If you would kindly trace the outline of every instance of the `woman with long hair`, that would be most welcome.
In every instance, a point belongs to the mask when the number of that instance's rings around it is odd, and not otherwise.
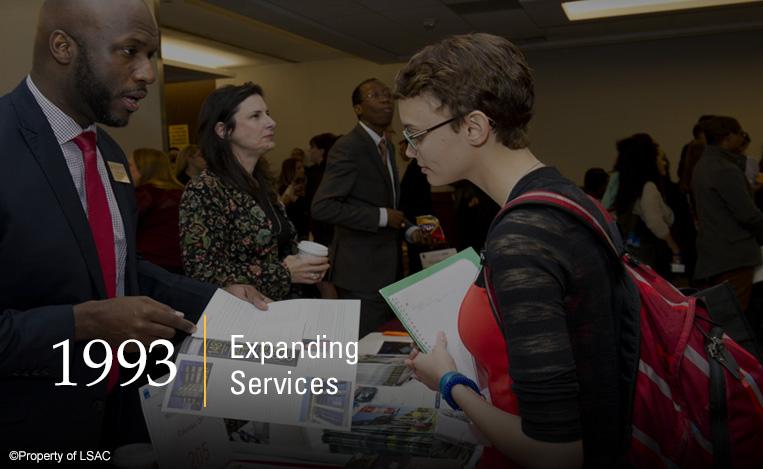
[[[272,118],[263,97],[263,91],[258,85],[247,83],[238,86],[227,85],[212,92],[206,99],[200,112],[199,143],[208,167],[185,187],[180,210],[180,227],[184,266],[189,276],[220,285],[243,283],[254,285],[259,291],[274,300],[288,298],[294,283],[313,284],[320,281],[329,266],[327,257],[296,256],[296,232],[276,194],[274,183],[263,156],[275,146],[274,136],[276,124]]]
[[[168,156],[164,152],[154,149],[142,148],[134,151],[132,156],[137,172],[140,176],[136,192],[138,211],[137,248],[143,257],[172,272],[183,273],[179,242],[179,232],[178,228],[179,208],[183,187],[174,176]]]
[[[191,144],[184,147],[178,154],[175,163],[175,174],[178,181],[185,185],[192,179],[196,177],[206,168],[206,164],[200,150],[199,145]]]
[[[670,207],[666,204],[661,189],[661,173],[665,172],[666,159],[661,156],[659,146],[648,134],[638,133],[617,142],[618,159],[619,187],[615,200],[614,206],[618,221],[629,251],[638,259],[654,268],[658,273],[669,278],[671,261],[681,264],[680,248],[671,235],[671,227],[674,221],[674,214]]]

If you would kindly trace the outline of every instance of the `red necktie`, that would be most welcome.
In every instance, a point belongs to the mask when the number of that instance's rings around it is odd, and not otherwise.
[[[88,221],[96,247],[108,299],[115,297],[117,284],[115,246],[112,219],[105,190],[97,166],[97,157],[96,134],[91,131],[86,131],[72,139],[82,152],[84,160],[85,188]],[[111,391],[118,381],[119,371],[118,360],[114,357],[107,384],[107,391]]]

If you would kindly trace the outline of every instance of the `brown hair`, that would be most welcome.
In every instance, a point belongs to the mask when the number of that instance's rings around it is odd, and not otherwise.
[[[140,148],[133,151],[133,158],[136,166],[141,174],[140,185],[144,185],[148,184],[163,189],[183,189],[184,186],[175,178],[169,158],[166,154],[159,150],[147,148]]]
[[[215,127],[218,122],[224,123],[227,133],[232,133],[235,129],[235,115],[238,111],[241,103],[250,96],[258,95],[264,98],[263,90],[260,86],[249,82],[239,85],[226,85],[211,92],[204,101],[199,116],[199,145],[208,170],[231,186],[250,195],[259,203],[264,204],[260,196],[260,188],[262,187],[271,203],[276,203],[277,197],[274,187],[274,178],[271,173],[269,164],[263,156],[259,158],[252,174],[247,173],[233,154],[230,142],[227,137],[222,138],[217,135]]]
[[[198,145],[193,144],[189,144],[179,151],[176,158],[174,172],[176,177],[180,177],[183,173],[184,174],[191,158],[197,153],[201,151]]]
[[[467,113],[477,110],[482,111],[491,119],[498,141],[512,149],[524,148],[528,144],[527,127],[532,115],[534,99],[534,79],[522,53],[514,44],[502,37],[483,33],[451,36],[416,53],[397,75],[395,81],[395,98],[404,99],[429,94],[441,102],[441,109],[446,108],[459,118],[450,125],[457,132]]]
[[[300,164],[304,168],[303,163],[293,158],[288,158],[282,162],[281,171],[278,180],[278,194],[282,195],[291,183],[298,179],[297,175]],[[296,183],[304,185],[305,181],[304,173]]]

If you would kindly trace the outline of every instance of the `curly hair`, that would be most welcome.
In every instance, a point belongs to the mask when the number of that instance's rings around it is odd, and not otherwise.
[[[506,38],[484,33],[451,36],[416,53],[397,75],[395,81],[395,98],[406,99],[428,94],[439,100],[441,109],[446,109],[459,118],[449,125],[457,132],[466,115],[475,110],[482,111],[490,118],[499,142],[512,149],[519,149],[528,146],[527,128],[533,114],[534,96],[534,80],[532,72],[520,50]]]

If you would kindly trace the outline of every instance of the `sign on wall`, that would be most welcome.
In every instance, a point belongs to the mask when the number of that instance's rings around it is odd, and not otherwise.
[[[189,137],[189,129],[187,124],[180,125],[168,125],[169,141],[169,147],[175,147],[181,149],[190,144]]]

